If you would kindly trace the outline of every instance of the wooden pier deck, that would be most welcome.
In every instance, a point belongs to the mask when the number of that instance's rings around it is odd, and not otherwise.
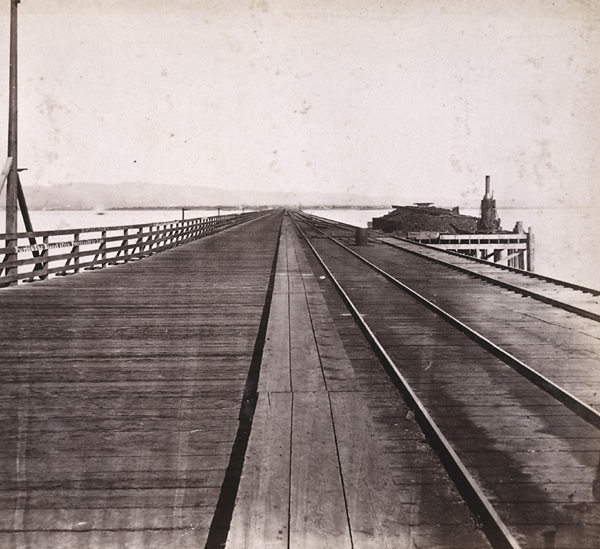
[[[0,343],[0,407],[3,417],[0,452],[0,547],[31,548],[326,548],[600,548],[600,436],[598,432],[600,331],[596,320],[560,308],[461,272],[406,255],[383,243],[353,246],[346,228],[275,211],[205,238],[127,264],[0,290],[3,337]],[[327,237],[345,240],[359,254],[378,264],[457,316],[453,323],[391,283]],[[499,351],[455,323],[466,322]],[[552,386],[521,369],[529,365]],[[510,349],[511,362],[500,347]]]
[[[67,547],[142,547],[147,548],[204,547],[238,430],[238,418],[266,298],[279,231],[279,214],[132,263],[0,291],[3,336],[0,342],[2,431],[0,482],[0,547],[62,548]]]

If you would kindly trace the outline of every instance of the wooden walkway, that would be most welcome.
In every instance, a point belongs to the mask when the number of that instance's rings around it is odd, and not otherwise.
[[[281,215],[275,214],[134,263],[1,290],[0,389],[0,547],[37,548],[142,548],[203,547],[207,538],[238,429],[238,417],[252,359],[277,244]]]

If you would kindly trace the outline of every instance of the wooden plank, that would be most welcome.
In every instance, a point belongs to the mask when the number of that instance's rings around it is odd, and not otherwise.
[[[286,243],[288,264],[289,286],[290,345],[291,375],[291,382],[292,390],[311,391],[326,390],[319,354],[316,343],[301,270],[296,252],[298,245],[298,239],[289,223],[284,223],[283,230]]]
[[[319,355],[314,335],[305,293],[290,293],[290,337],[291,375],[292,390],[311,391],[325,391],[326,389]]]
[[[284,223],[284,228],[280,237],[275,280],[264,348],[261,365],[261,371],[259,379],[259,392],[268,391],[291,391],[290,358],[290,321],[289,298],[288,263],[287,257],[288,243],[287,235]]]
[[[258,401],[234,512],[226,546],[235,549],[274,549],[287,547],[290,491],[290,448],[292,405],[292,393],[261,393]]]
[[[301,393],[295,392],[293,402],[291,478],[289,547],[295,549],[333,548],[352,547],[350,537],[343,492],[338,463],[329,400],[326,392],[311,392]]]
[[[296,253],[296,245],[297,237],[289,225],[284,225],[285,234],[287,241],[288,277],[289,275],[289,290],[292,295],[298,293],[303,295],[305,294],[305,290],[301,272]]]
[[[347,391],[356,389],[356,381],[353,370],[341,340],[338,334],[322,294],[316,293],[307,293],[307,298],[318,351],[328,391]]]
[[[162,549],[174,547],[178,549],[197,549],[204,546],[203,527],[197,530],[192,528],[183,530],[159,530],[121,531],[101,530],[77,532],[45,531],[41,532],[37,531],[21,533],[0,533],[0,547],[59,549],[64,549],[98,547],[104,549],[137,548],[152,549]]]
[[[331,405],[344,487],[354,549],[391,549],[410,546],[410,532],[408,518],[402,515],[391,502],[400,501],[389,471],[384,467],[379,446],[374,436],[374,427],[366,404],[358,392],[337,392],[329,394]]]
[[[291,391],[290,357],[290,325],[288,295],[283,293],[273,295],[262,360],[259,381],[259,392],[268,391]]]
[[[303,283],[315,339],[323,373],[328,391],[346,391],[355,389],[356,383],[353,370],[349,361],[345,350],[330,314],[319,284],[300,241],[298,237],[294,243],[299,268],[303,273]]]
[[[285,236],[285,229],[283,229],[279,240],[279,247],[276,268],[276,275],[274,285],[273,294],[276,295],[280,293],[284,293],[287,295],[289,292],[288,269],[287,246],[287,239]]]

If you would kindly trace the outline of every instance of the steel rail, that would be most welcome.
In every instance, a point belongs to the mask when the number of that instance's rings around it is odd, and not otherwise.
[[[538,273],[498,263],[492,262],[479,258],[458,253],[447,249],[439,248],[434,245],[424,243],[416,241],[390,234],[389,237],[421,247],[450,255],[464,260],[468,260],[472,262],[525,276],[529,278],[541,280],[555,285],[591,294],[595,296],[600,296],[600,290],[593,288],[562,280]],[[347,223],[341,222],[302,212],[302,216],[315,218],[331,224],[337,225],[351,230],[357,227]],[[372,240],[379,241],[379,236],[371,236]]]
[[[352,301],[293,217],[291,218],[294,224],[332,282],[369,342],[396,385],[408,405],[414,413],[419,425],[429,440],[472,513],[478,518],[487,537],[494,547],[498,549],[503,548],[519,549],[520,546],[466,467],[425,407],[367,323],[361,315]]]
[[[389,242],[382,241],[376,238],[378,242],[424,259],[470,275],[485,281],[567,311],[600,323],[600,314],[588,310],[541,294],[531,290],[495,278],[446,261],[423,254],[415,250],[411,250]],[[600,291],[570,283],[566,281],[562,281],[527,271],[515,269],[517,273],[552,284],[569,289],[591,294],[595,296],[600,295]],[[408,243],[456,256],[462,259],[474,260],[496,268],[503,269],[507,266],[500,265],[470,257],[409,240],[396,237],[391,237]],[[351,230],[349,225],[328,220],[334,226],[342,226]],[[308,219],[307,214],[303,214],[304,218]],[[314,216],[319,219],[326,219]]]
[[[434,303],[391,275],[339,241],[313,225],[309,221],[305,220],[314,229],[341,247],[427,307],[467,336],[472,340],[508,365],[521,375],[552,396],[580,417],[600,430],[600,413],[596,410],[573,395],[536,370],[532,368],[490,340],[480,333],[450,314]]]
[[[486,260],[437,247],[434,245],[424,243],[393,235],[388,235],[392,238],[418,246],[449,254],[455,257],[468,260],[473,262],[522,275],[529,278],[538,279],[562,287],[572,289],[597,296],[600,296],[600,290],[565,281],[538,273],[506,265],[488,261]]]
[[[437,247],[433,245],[416,241],[390,234],[389,237],[420,247],[451,255],[451,256],[497,269],[516,273],[534,279],[538,279],[559,286],[591,294],[595,296],[600,296],[600,290],[584,286],[574,283],[558,279],[538,273],[498,263],[492,262],[486,260]],[[307,218],[314,218],[326,222],[335,226],[339,226],[351,230],[356,229],[356,226],[346,223],[302,212],[301,215]],[[370,236],[372,241],[380,241],[378,236]],[[389,243],[381,242],[390,245]],[[424,255],[425,258],[430,258]],[[474,273],[469,272],[471,274],[478,274]]]
[[[600,322],[600,314],[595,313],[586,309],[546,296],[536,292],[484,274],[473,271],[465,267],[446,262],[441,259],[428,256],[417,251],[404,248],[399,245],[390,242],[380,241],[383,244],[388,246],[416,256],[461,272],[468,274],[485,281],[493,284],[519,293],[545,303],[587,318],[596,321]],[[585,291],[578,288],[571,288],[568,283],[561,285],[566,288],[581,291]],[[595,290],[589,289],[587,293],[591,293]],[[418,244],[411,241],[406,241],[412,244]],[[437,251],[446,251],[437,249]]]

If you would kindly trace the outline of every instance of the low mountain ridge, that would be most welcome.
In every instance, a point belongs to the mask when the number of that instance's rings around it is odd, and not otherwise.
[[[328,193],[307,193],[254,191],[250,189],[231,191],[208,187],[135,183],[104,184],[94,183],[68,183],[49,186],[25,186],[24,190],[29,209],[37,210],[77,209],[77,210],[126,208],[146,208],[208,206],[272,206],[276,205],[299,206],[324,205],[347,206],[368,206],[387,205],[388,199],[354,194]]]

